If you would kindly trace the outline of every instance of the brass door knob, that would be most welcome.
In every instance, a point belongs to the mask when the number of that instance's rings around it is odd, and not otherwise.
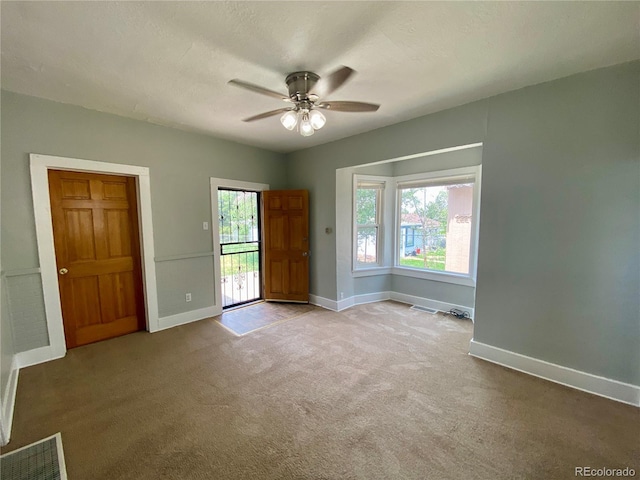
[[[60,269],[59,272],[60,275],[64,275],[68,273],[68,269],[63,267],[63,268]]]

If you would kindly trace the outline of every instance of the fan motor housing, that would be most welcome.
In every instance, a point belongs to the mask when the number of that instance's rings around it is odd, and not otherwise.
[[[318,75],[312,72],[304,71],[296,72],[289,74],[286,78],[286,83],[288,87],[289,97],[293,99],[302,100],[308,98],[308,92],[310,91],[320,78]]]

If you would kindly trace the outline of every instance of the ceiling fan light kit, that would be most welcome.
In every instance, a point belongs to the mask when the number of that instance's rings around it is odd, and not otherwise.
[[[294,105],[267,112],[244,119],[245,123],[281,114],[280,121],[285,128],[291,131],[295,129],[303,136],[310,136],[326,124],[326,118],[318,109],[330,109],[341,112],[373,112],[378,110],[379,105],[369,103],[348,101],[326,102],[319,102],[320,98],[330,94],[346,82],[355,71],[349,67],[343,66],[322,79],[316,73],[305,71],[295,72],[288,75],[285,80],[288,88],[288,96],[279,93],[254,84],[235,79],[229,81],[230,84],[285,101]]]
[[[294,130],[297,125],[302,136],[310,136],[317,130],[321,129],[326,124],[326,118],[320,111],[316,110],[298,109],[300,110],[292,109],[283,114],[280,120],[284,127],[289,130]]]

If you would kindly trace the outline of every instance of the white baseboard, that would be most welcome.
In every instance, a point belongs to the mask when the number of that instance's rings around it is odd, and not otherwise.
[[[45,346],[16,354],[18,368],[24,368],[49,361],[64,357],[66,352],[55,348],[51,346]],[[214,306],[160,318],[158,331],[199,320],[215,316],[221,313],[217,307]]]
[[[447,312],[453,308],[462,309],[460,310],[468,311],[471,319],[474,319],[474,308],[463,306],[426,298],[395,292],[390,292],[390,299],[398,302],[430,308],[440,311]]]
[[[328,299],[327,298],[311,294],[309,296],[309,302],[314,305],[315,305],[334,311],[338,311],[338,302],[334,300]]]
[[[354,297],[350,297],[353,299],[353,305],[358,305],[377,302],[381,301],[390,300],[393,292],[387,291],[382,292],[378,292],[367,294],[355,295]]]
[[[351,307],[355,305],[355,298],[356,297],[352,296],[347,298],[339,300],[336,303],[336,307],[337,305],[336,311],[342,311]]]
[[[337,301],[310,294],[310,303],[326,308],[330,310],[339,312],[356,305],[388,300],[392,300],[411,305],[417,305],[434,309],[446,312],[454,308],[462,309],[469,312],[471,320],[474,315],[474,309],[470,307],[458,305],[421,297],[409,295],[391,291],[385,291],[383,292],[377,292],[368,294],[356,295],[343,299]]]
[[[64,357],[65,352],[59,352],[51,346],[46,346],[18,353],[16,356],[18,367],[22,369],[31,366]]]
[[[5,445],[10,441],[17,388],[19,372],[17,357],[15,355],[11,363],[9,379],[2,400],[2,406],[0,428],[0,447]]]
[[[160,318],[158,322],[159,326],[158,331],[189,323],[208,318],[221,314],[221,309],[217,305],[196,310],[194,310]]]
[[[390,299],[390,292],[375,292],[377,293],[358,295],[352,296],[338,301],[329,299],[311,294],[309,296],[311,303],[336,312],[342,311],[355,305],[357,305],[381,301]]]
[[[478,342],[472,339],[470,343],[470,355],[494,363],[531,375],[583,391],[620,402],[640,407],[640,386],[633,385],[591,374],[530,357],[489,345]]]

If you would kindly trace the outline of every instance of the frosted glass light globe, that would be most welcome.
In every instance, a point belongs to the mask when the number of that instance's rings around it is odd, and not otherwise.
[[[289,130],[293,130],[296,126],[298,119],[296,112],[292,111],[288,111],[283,115],[282,116],[280,120],[283,126]]]
[[[309,136],[314,135],[315,131],[309,119],[309,116],[305,114],[302,118],[299,128],[300,134],[303,136]]]
[[[319,130],[320,129],[324,126],[326,122],[326,118],[325,117],[320,111],[316,110],[312,110],[309,115],[311,125],[315,130]]]

